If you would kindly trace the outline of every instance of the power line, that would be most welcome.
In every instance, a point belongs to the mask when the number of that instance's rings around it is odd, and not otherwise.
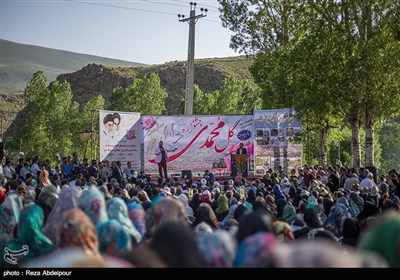
[[[141,0],[139,1],[152,3],[159,4],[172,6],[187,7],[187,5],[177,4],[173,4],[159,1],[143,0]]]
[[[209,4],[204,4],[201,2],[199,2],[200,5],[206,7],[210,8],[212,9],[208,9],[208,11],[219,12],[218,7],[207,5]],[[170,1],[181,2],[188,3],[188,1],[180,0],[172,0]]]
[[[113,5],[96,3],[92,2],[88,2],[71,0],[64,0],[62,1],[69,2],[78,3],[83,4],[100,6],[107,7],[122,9],[127,10],[132,10],[145,12],[161,14],[172,15],[176,16],[176,14],[174,13],[163,12],[151,10],[126,7],[117,6]]]
[[[89,2],[73,0],[62,0],[62,1],[74,3],[82,4],[99,6],[112,8],[116,8],[125,10],[129,10],[145,12],[152,13],[163,14],[177,16],[177,14],[175,13],[164,12],[145,9],[141,9],[128,7],[118,6],[93,2]],[[138,1],[149,2],[159,4],[167,4],[169,3],[163,3],[155,1],[145,0],[140,0]],[[220,22],[218,21],[207,19],[203,19],[206,21],[212,22],[220,24]],[[178,6],[182,6],[186,7],[187,6],[181,5]],[[173,5],[174,4],[169,4],[171,5]],[[179,5],[174,5],[177,6]]]

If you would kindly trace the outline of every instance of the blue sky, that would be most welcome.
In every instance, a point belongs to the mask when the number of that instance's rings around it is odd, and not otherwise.
[[[179,0],[128,0],[124,1],[112,0],[40,0],[1,0],[1,26],[0,35],[1,39],[22,43],[70,51],[150,64],[160,64],[171,61],[187,59],[189,25],[178,21],[178,14],[189,15],[190,8],[189,1]],[[197,1],[197,15],[201,7],[209,9],[207,17],[200,19],[196,25],[196,43],[195,58],[206,58],[223,57],[239,55],[229,48],[231,31],[222,27],[219,17],[217,0]],[[147,10],[152,12],[139,11]],[[116,8],[111,6],[123,7]]]

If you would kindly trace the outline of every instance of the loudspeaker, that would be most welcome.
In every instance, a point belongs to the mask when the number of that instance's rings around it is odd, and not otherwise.
[[[185,179],[191,179],[192,177],[192,171],[190,170],[182,170],[182,178]]]
[[[369,170],[369,172],[373,174],[374,182],[377,183],[378,173],[377,167],[375,166],[366,166],[365,168]]]

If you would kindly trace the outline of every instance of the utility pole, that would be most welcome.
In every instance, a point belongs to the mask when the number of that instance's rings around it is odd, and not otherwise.
[[[190,17],[186,19],[184,15],[178,14],[179,22],[189,22],[189,29],[188,52],[188,56],[186,78],[185,106],[184,113],[186,115],[193,115],[193,96],[194,74],[194,64],[195,42],[195,25],[198,19],[207,16],[207,9],[200,8],[201,14],[196,15],[196,9],[197,3],[193,2],[190,2]]]

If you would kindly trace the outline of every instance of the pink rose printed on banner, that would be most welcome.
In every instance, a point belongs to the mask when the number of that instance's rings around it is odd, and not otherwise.
[[[136,130],[130,129],[128,132],[127,130],[126,137],[128,140],[132,140],[136,138],[135,131]]]
[[[150,118],[145,119],[143,123],[144,128],[147,130],[151,129],[155,124],[156,122],[153,117],[148,117]]]

